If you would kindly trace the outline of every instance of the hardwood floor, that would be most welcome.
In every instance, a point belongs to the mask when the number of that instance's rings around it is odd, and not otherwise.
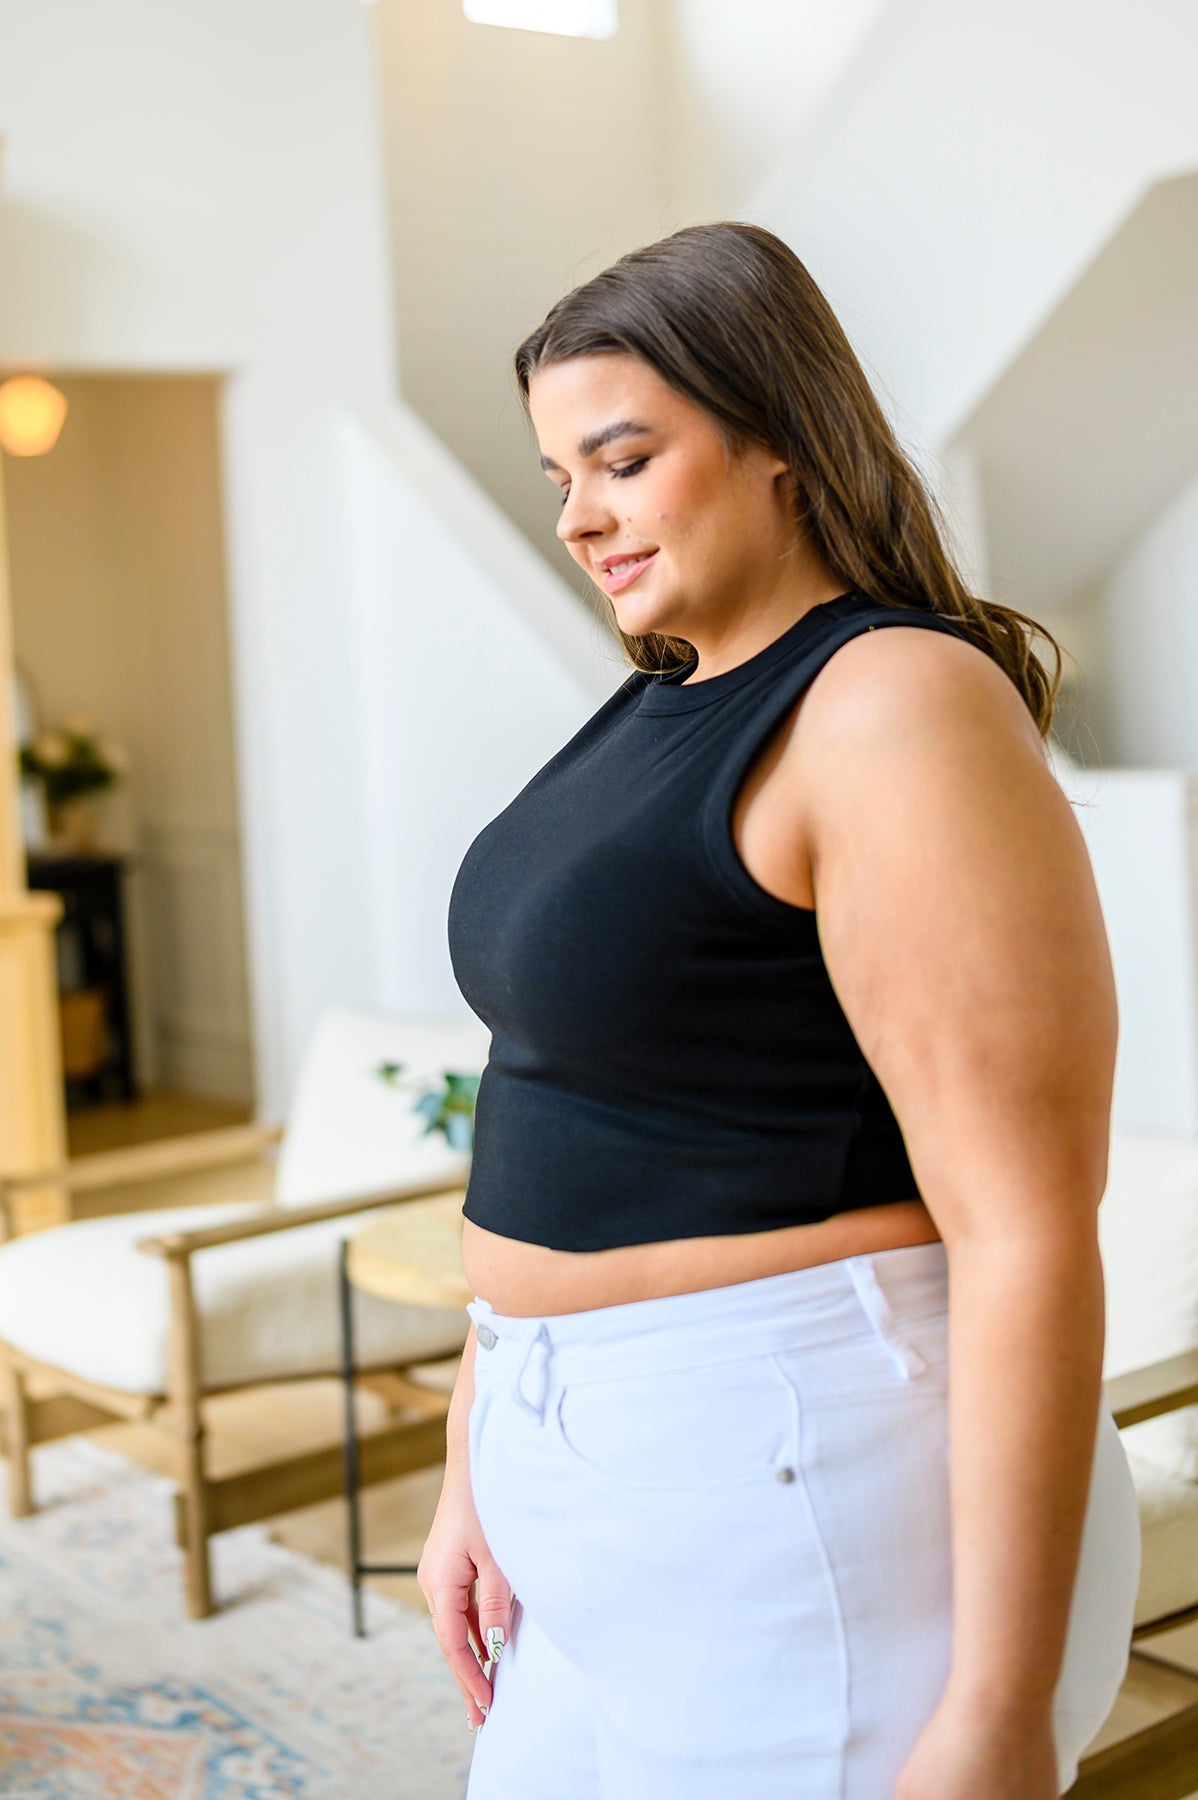
[[[250,1108],[167,1090],[146,1093],[132,1103],[111,1102],[72,1109],[67,1113],[67,1134],[69,1155],[76,1156],[242,1123],[252,1116]]]

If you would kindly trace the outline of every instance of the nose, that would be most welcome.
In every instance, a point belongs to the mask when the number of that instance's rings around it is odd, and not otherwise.
[[[613,521],[610,511],[593,491],[588,495],[586,484],[575,483],[561,508],[555,531],[561,541],[568,544],[593,535],[600,535],[611,530]]]

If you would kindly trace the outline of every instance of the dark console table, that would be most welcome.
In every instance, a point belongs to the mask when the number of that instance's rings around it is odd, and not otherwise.
[[[92,1100],[115,1095],[129,1102],[137,1098],[132,1062],[122,881],[123,871],[131,859],[118,855],[36,854],[28,856],[27,881],[30,889],[56,892],[63,902],[63,914],[57,928],[57,959],[60,991],[65,1009],[72,994],[87,992],[103,996],[103,1046],[94,1066],[86,1075],[68,1076],[68,1088],[81,1087]]]

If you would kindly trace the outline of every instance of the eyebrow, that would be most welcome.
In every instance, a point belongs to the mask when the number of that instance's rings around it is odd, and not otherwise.
[[[652,428],[643,422],[625,419],[611,422],[587,435],[578,443],[578,454],[585,459],[610,442],[619,438],[647,433]],[[557,470],[561,467],[549,457],[542,455],[540,460],[542,471]]]

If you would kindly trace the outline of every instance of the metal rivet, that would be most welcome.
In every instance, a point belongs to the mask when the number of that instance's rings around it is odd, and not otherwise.
[[[776,1479],[780,1482],[789,1483],[795,1481],[795,1472],[793,1468],[787,1466],[783,1466],[778,1469],[776,1473]]]
[[[494,1347],[498,1340],[497,1335],[489,1326],[482,1325],[477,1328],[477,1336],[478,1342],[488,1349]]]

